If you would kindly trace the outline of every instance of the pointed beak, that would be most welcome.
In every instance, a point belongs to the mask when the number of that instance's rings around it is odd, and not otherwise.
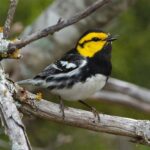
[[[115,36],[109,35],[107,39],[105,39],[109,42],[117,40],[118,36],[119,35],[113,35]]]

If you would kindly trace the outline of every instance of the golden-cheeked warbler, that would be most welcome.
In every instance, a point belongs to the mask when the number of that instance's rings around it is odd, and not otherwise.
[[[87,104],[83,101],[91,96],[96,92],[102,89],[106,83],[109,76],[110,76],[112,68],[111,59],[112,41],[116,40],[116,38],[109,34],[102,31],[98,29],[94,29],[86,32],[81,36],[77,43],[75,47],[65,54],[61,59],[56,61],[55,63],[51,64],[45,68],[42,72],[37,75],[32,79],[22,80],[24,81],[19,81],[19,84],[29,84],[49,89],[53,93],[59,95],[61,99],[60,107],[62,111],[64,118],[64,110],[63,103],[62,99],[73,101],[78,101],[84,104],[92,110],[94,114],[99,116],[96,110],[92,107]]]

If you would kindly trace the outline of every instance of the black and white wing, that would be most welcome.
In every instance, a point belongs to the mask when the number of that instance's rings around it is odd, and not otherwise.
[[[39,86],[44,87],[51,89],[56,88],[62,88],[66,86],[68,87],[72,85],[75,82],[74,77],[76,77],[79,75],[80,71],[87,63],[87,59],[77,54],[67,53],[63,58],[48,66],[40,73],[33,78],[34,79],[29,79],[18,82],[21,84],[30,84]]]
[[[86,59],[77,54],[67,54],[69,55],[65,55],[63,58],[48,66],[40,73],[36,76],[35,75],[34,79],[48,79],[50,77],[57,77],[61,75],[62,76],[69,76],[69,74],[73,73],[71,72],[77,70],[81,67],[83,67],[86,63]]]

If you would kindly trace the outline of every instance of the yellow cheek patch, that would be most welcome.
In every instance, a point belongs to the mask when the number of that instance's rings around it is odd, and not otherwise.
[[[82,56],[87,57],[93,57],[97,52],[102,50],[106,42],[107,41],[99,41],[97,42],[91,41],[89,42],[85,44],[84,43],[84,47],[82,47],[79,45],[77,46],[77,50]]]
[[[77,46],[77,50],[82,56],[87,57],[93,57],[97,52],[102,50],[107,41],[104,39],[107,39],[108,35],[107,33],[99,32],[92,32],[85,35],[85,36],[80,39]],[[98,38],[99,40],[100,41],[96,41],[92,38]]]
[[[96,37],[102,40],[106,39],[108,36],[108,34],[102,32],[98,33],[100,32],[94,32],[90,33],[84,36],[84,37],[80,39],[79,43],[81,44],[85,41],[91,40],[93,37]]]

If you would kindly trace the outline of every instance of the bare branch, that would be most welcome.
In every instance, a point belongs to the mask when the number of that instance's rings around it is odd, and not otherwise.
[[[36,111],[27,106],[22,106],[21,110],[26,113],[30,113],[43,118],[70,125],[77,127],[88,129],[90,130],[102,132],[109,133],[117,135],[127,136],[133,138],[135,142],[149,145],[149,140],[150,136],[148,132],[148,129],[150,125],[150,122],[148,121],[137,120],[126,118],[114,116],[110,116],[102,114],[100,114],[100,120],[101,118],[100,124],[97,120],[97,118],[94,118],[93,113],[81,110],[71,108],[67,108],[65,111],[65,120],[62,119],[62,115],[59,108],[59,105],[46,101],[42,100],[41,101],[37,103],[38,110]]]
[[[3,38],[4,36],[2,32],[0,32],[0,60],[9,58],[10,60],[10,58],[13,59],[19,59],[21,57],[20,52],[20,50],[19,49],[11,50],[8,51],[8,48],[9,44],[13,41],[8,40]]]
[[[8,38],[10,31],[11,24],[12,24],[15,12],[18,2],[18,0],[10,0],[10,4],[7,16],[7,19],[6,19],[3,32],[4,32],[4,38]]]
[[[13,86],[10,84],[8,82],[5,78],[5,75],[1,69],[0,70],[0,114],[3,127],[4,125],[5,131],[9,137],[12,143],[12,150],[31,150],[30,144],[27,137],[24,126],[20,118],[20,116],[15,104],[14,105],[14,101],[12,97],[12,93],[9,91],[13,91],[15,90]]]
[[[108,90],[116,92],[120,92],[120,93],[128,95],[134,97],[134,98],[139,100],[140,102],[142,99],[143,103],[144,101],[148,103],[150,103],[150,90],[149,90],[145,88],[143,88],[134,84],[119,80],[118,79],[110,78],[108,81],[106,88]]]
[[[122,104],[120,105],[131,107],[144,112],[146,113],[150,113],[150,101],[149,103],[144,101],[146,100],[144,99],[136,99],[136,98],[131,96],[127,94],[123,94],[122,92],[120,93],[104,90],[103,90],[101,91],[100,91],[94,94],[90,99],[99,101],[100,102],[106,102],[116,104]]]
[[[100,116],[100,123],[93,115],[93,113],[86,111],[81,110],[72,108],[69,108],[65,109],[65,119],[63,120],[59,105],[45,100],[36,101],[36,95],[34,95],[26,91],[24,95],[20,94],[20,93],[24,93],[18,90],[17,93],[17,100],[18,98],[22,104],[22,102],[25,104],[21,105],[20,110],[24,113],[30,114],[43,118],[57,122],[73,126],[87,129],[99,132],[111,133],[112,134],[125,136],[129,137],[133,141],[137,143],[141,143],[143,144],[150,145],[149,141],[150,139],[150,131],[149,133],[150,122],[146,120],[138,120],[120,117],[101,114],[99,114]],[[36,107],[36,109],[35,110],[32,106],[33,102]]]
[[[9,45],[9,49],[14,49],[21,48],[34,41],[47,36],[50,34],[52,34],[57,31],[61,30],[61,29],[71,25],[75,23],[88,16],[107,3],[111,1],[112,0],[98,0],[95,2],[86,9],[83,11],[77,14],[76,14],[68,19],[69,20],[60,20],[57,24],[46,28],[38,32],[32,34],[25,39],[23,39],[19,41]]]
[[[150,90],[136,85],[125,81],[119,80],[114,78],[110,78],[107,83],[103,91],[98,92],[94,94],[91,98],[96,100],[108,102],[122,104],[127,106],[132,107],[147,113],[150,113]]]

